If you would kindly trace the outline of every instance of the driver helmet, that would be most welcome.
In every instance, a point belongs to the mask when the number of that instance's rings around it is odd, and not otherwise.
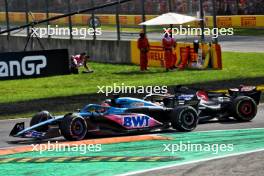
[[[105,99],[107,100],[103,101],[101,105],[104,106],[111,106],[111,99]]]

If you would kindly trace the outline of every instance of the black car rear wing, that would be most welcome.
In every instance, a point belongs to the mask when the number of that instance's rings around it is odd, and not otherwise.
[[[261,93],[261,91],[254,89],[253,89],[249,91],[245,91],[238,89],[240,90],[230,89],[228,91],[230,96],[234,97],[241,96],[246,96],[251,97],[255,101],[257,105],[260,103]]]

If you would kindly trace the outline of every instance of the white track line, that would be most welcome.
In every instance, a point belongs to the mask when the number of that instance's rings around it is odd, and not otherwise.
[[[147,172],[160,170],[165,169],[171,168],[173,167],[185,165],[192,164],[200,162],[208,161],[212,160],[225,158],[235,156],[247,154],[259,152],[264,151],[264,147],[263,149],[259,149],[250,151],[237,153],[225,155],[226,156],[220,156],[204,159],[197,160],[193,161],[191,161],[180,163],[175,164],[171,165],[163,166],[150,169],[143,170],[139,171],[130,172],[123,174],[117,175],[120,176],[127,176],[132,175],[145,173]]]

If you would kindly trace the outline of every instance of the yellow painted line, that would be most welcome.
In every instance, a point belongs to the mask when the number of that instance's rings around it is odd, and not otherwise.
[[[5,159],[1,161],[0,162],[1,163],[6,163],[11,162],[17,159],[15,158],[9,158]]]
[[[56,160],[50,161],[53,162],[63,162],[69,158],[66,157],[62,157],[58,158],[54,159]]]
[[[113,158],[107,161],[121,161],[119,160],[123,159],[127,157],[117,157]]]
[[[41,158],[33,161],[38,163],[39,162],[42,163],[40,162],[45,162],[51,158]]]
[[[108,157],[96,157],[90,160],[88,161],[101,161],[106,158],[110,158]]]
[[[75,159],[71,161],[75,162],[79,162],[85,160],[87,160],[93,157],[77,157],[79,158],[75,158]]]
[[[80,157],[74,157],[71,156],[67,157],[49,157],[29,158],[0,158],[0,164],[13,163],[61,163],[65,163],[69,162],[72,163],[81,162],[79,163],[86,162],[156,162],[173,161],[178,159],[180,158],[174,158],[167,156],[168,157],[162,156],[151,157],[139,156],[100,156]]]
[[[161,136],[155,135],[141,135],[137,136],[133,136],[117,137],[107,138],[97,139],[85,140],[68,142],[62,142],[62,144],[66,144],[71,146],[72,145],[77,146],[75,145],[92,144],[108,144],[117,143],[134,142],[138,141],[153,140],[168,140],[168,137]]]
[[[25,163],[33,159],[31,158],[26,158],[19,160],[16,162],[21,163]]]
[[[137,161],[141,159],[144,159],[144,157],[134,157],[130,158],[127,160],[125,161]]]
[[[165,157],[151,157],[153,158],[146,160],[149,161],[156,161]]]

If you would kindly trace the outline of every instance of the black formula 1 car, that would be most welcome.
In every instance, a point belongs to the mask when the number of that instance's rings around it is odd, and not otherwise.
[[[148,132],[159,129],[159,130],[171,128],[171,127],[180,131],[191,131],[195,129],[198,122],[197,107],[199,100],[194,97],[177,106],[167,107],[162,106],[158,103],[154,103],[137,98],[123,97],[115,97],[115,98],[106,100],[101,104],[88,104],[78,112],[54,117],[49,112],[45,111],[40,112],[33,116],[30,122],[30,127],[26,128],[24,122],[18,123],[16,124],[10,134],[10,136],[16,137],[42,139],[64,136],[68,140],[81,140],[87,137],[97,135],[103,136],[104,135],[115,135]],[[172,104],[176,101],[173,99],[168,99],[165,101],[174,101],[170,103]]]
[[[154,102],[158,102],[162,104],[166,107],[172,107],[176,105],[171,103],[172,101],[179,103],[178,105],[185,102],[185,101],[189,101],[195,97],[199,100],[198,110],[199,122],[205,122],[212,119],[216,118],[220,119],[224,119],[232,117],[239,121],[250,121],[256,116],[257,112],[257,107],[260,101],[261,91],[259,91],[253,86],[241,86],[238,88],[232,88],[227,91],[229,92],[215,92],[207,91],[199,89],[186,87],[182,86],[177,86],[174,91],[176,93],[173,95],[148,95],[143,99],[148,100]],[[169,102],[168,99],[172,99]]]

